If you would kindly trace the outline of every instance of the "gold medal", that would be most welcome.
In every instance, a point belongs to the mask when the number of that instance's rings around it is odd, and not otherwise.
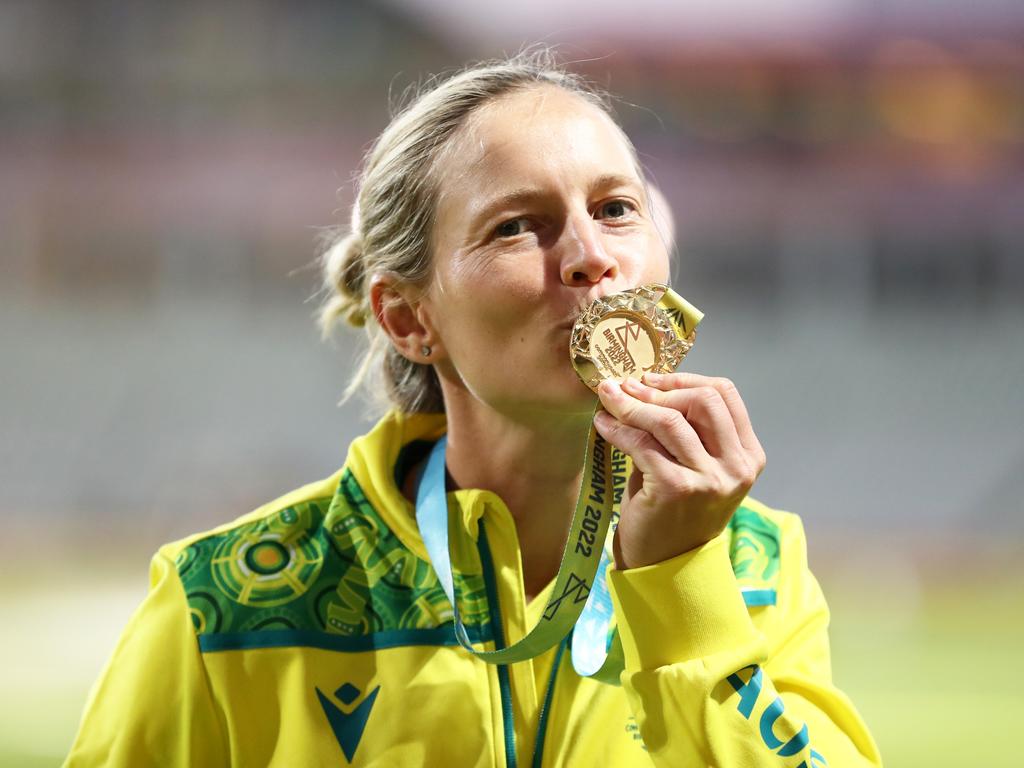
[[[570,339],[570,359],[582,382],[595,391],[603,379],[623,380],[628,377],[640,379],[645,372],[671,373],[694,345],[696,327],[703,317],[702,313],[664,284],[647,284],[634,289],[598,298],[585,308],[574,325]]]

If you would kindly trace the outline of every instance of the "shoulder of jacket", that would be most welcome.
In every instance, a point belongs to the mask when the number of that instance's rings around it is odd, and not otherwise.
[[[164,568],[176,571],[202,651],[299,644],[337,650],[362,651],[384,644],[452,642],[455,638],[444,626],[452,610],[429,562],[416,556],[391,529],[386,517],[368,498],[348,465],[335,476],[293,491],[226,525],[167,545],[159,553]],[[457,577],[461,612],[473,638],[483,639],[489,619],[482,576]]]
[[[729,553],[733,571],[748,607],[775,605],[778,598],[779,581],[785,562],[790,570],[793,564],[801,566],[806,562],[806,546],[802,523],[798,515],[772,508],[748,496],[742,503],[730,521],[728,528],[730,539]]]

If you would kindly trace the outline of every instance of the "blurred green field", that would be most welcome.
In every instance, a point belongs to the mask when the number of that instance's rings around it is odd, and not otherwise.
[[[1021,759],[1005,741],[1024,716],[1024,696],[1012,682],[1015,661],[1024,637],[1024,613],[1021,609],[1024,579],[1007,575],[981,579],[972,585],[906,586],[879,579],[858,583],[824,572],[821,577],[832,607],[833,664],[836,681],[854,700],[878,741],[886,765],[892,768],[988,766],[1021,766]],[[0,599],[6,619],[4,637],[6,694],[0,714],[0,766],[32,768],[59,765],[72,739],[89,688],[125,621],[145,591],[146,573],[141,565],[135,573],[101,572],[44,584],[20,585],[10,582]]]
[[[890,597],[883,584],[877,587],[875,600],[865,600],[866,594],[831,590],[833,666],[836,682],[851,696],[869,725],[889,768],[927,768],[979,766],[1022,766],[1020,753],[1006,742],[1024,716],[1024,695],[1019,687],[1009,683],[1024,639],[1023,580],[1007,577],[965,586],[942,585],[920,590],[911,603]]]

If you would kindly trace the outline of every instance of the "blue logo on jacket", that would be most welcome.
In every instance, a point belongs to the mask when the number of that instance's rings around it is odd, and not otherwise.
[[[360,741],[380,687],[378,685],[359,705],[347,712],[330,700],[319,688],[315,689],[320,703],[337,740],[348,762],[351,762]],[[335,695],[340,702],[347,707],[353,703],[361,693],[359,689],[350,683],[345,683],[335,691]]]

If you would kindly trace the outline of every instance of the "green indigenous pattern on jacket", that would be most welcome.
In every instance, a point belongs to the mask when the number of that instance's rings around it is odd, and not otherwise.
[[[179,554],[175,563],[185,589],[192,620],[204,650],[259,645],[316,644],[315,632],[329,635],[320,642],[333,647],[359,649],[361,639],[373,634],[407,631],[404,640],[416,641],[415,630],[433,630],[452,622],[453,611],[429,563],[410,552],[388,528],[366,498],[351,472],[344,472],[334,497],[297,503],[258,520],[194,542]],[[474,640],[490,636],[488,607],[482,575],[456,573],[460,614]],[[403,635],[391,634],[395,642],[401,642]]]

